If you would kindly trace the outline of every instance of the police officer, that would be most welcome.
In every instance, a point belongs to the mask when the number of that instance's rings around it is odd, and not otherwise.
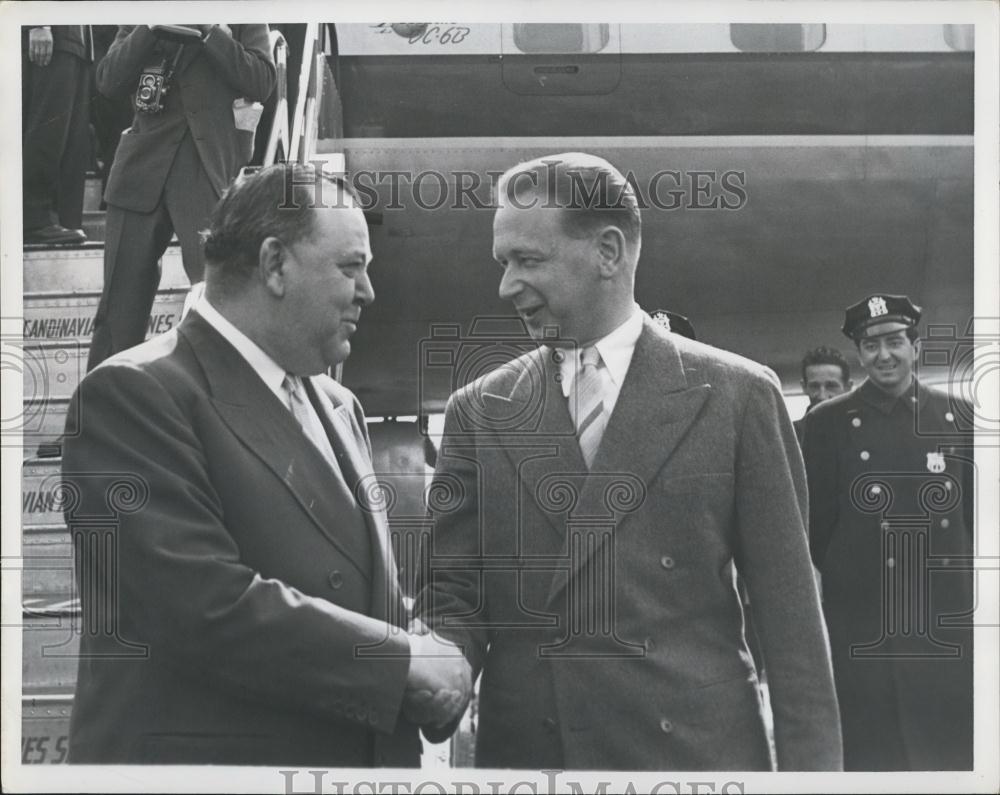
[[[854,342],[867,379],[854,391],[823,402],[806,415],[803,449],[810,492],[810,547],[822,578],[824,609],[829,631],[844,741],[845,770],[970,770],[973,763],[972,651],[973,555],[972,432],[961,424],[973,415],[967,403],[923,386],[914,375],[920,344],[916,328],[922,312],[906,296],[872,295],[847,309],[843,331]]]

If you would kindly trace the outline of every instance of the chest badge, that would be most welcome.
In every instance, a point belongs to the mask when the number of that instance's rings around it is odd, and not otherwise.
[[[944,472],[946,468],[945,458],[943,454],[939,452],[927,452],[927,470],[932,473],[939,474]]]

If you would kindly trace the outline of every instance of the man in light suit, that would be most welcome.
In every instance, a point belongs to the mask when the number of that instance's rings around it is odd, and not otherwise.
[[[767,670],[778,770],[835,770],[841,767],[840,731],[831,668],[805,534],[807,504],[802,459],[778,387],[761,365],[668,332],[637,308],[632,294],[641,241],[639,212],[633,190],[615,168],[600,158],[572,152],[531,161],[509,170],[499,182],[493,253],[502,270],[499,295],[512,302],[538,347],[457,391],[449,401],[436,475],[439,509],[434,512],[430,563],[416,607],[421,619],[461,646],[480,682],[476,764],[485,767],[676,770],[772,769],[758,678],[745,640],[743,607],[735,584],[738,571],[747,586]]]
[[[204,264],[200,234],[222,192],[251,158],[256,124],[251,102],[263,102],[274,89],[276,78],[267,24],[227,25],[194,25],[201,35],[186,41],[169,39],[162,30],[145,25],[120,27],[114,42],[97,67],[97,85],[102,94],[112,99],[135,96],[143,75],[160,68],[164,86],[159,100],[138,104],[132,126],[122,134],[108,178],[104,199],[108,205],[103,290],[95,321],[95,330],[88,360],[88,371],[109,356],[143,341],[159,279],[159,261],[176,231],[189,281],[202,281]]]
[[[207,243],[206,293],[177,329],[109,359],[84,379],[75,395],[65,438],[66,520],[74,541],[83,620],[79,671],[70,729],[70,760],[79,763],[202,763],[341,767],[419,765],[418,722],[441,724],[469,689],[465,662],[453,647],[432,634],[409,635],[384,513],[364,496],[375,491],[365,418],[354,395],[322,373],[347,358],[362,309],[374,299],[367,268],[371,257],[365,220],[347,185],[296,165],[277,165],[235,184],[213,213]]]

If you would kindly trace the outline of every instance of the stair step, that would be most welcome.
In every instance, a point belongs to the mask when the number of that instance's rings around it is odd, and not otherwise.
[[[100,294],[104,281],[103,269],[104,247],[102,242],[91,242],[74,246],[25,246],[23,253],[23,292],[26,299],[37,293],[49,293],[68,294],[90,292]],[[189,283],[183,268],[179,244],[171,244],[161,259],[161,289],[187,287]]]

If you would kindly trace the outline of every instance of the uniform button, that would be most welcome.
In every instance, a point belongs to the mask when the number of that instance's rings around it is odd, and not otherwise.
[[[880,495],[882,490],[880,486],[876,484],[871,487],[871,494],[875,496]]]
[[[886,567],[891,569],[895,567],[895,562],[894,558],[891,557],[886,560]]]
[[[870,458],[870,453],[866,450],[864,450],[860,452],[860,459],[863,461],[868,461]]]
[[[946,412],[945,417],[946,421],[950,422],[954,422],[954,417],[953,413],[949,411],[950,412]]]
[[[338,570],[332,570],[328,576],[328,583],[332,589],[337,590],[341,588],[343,584],[343,574]]]
[[[948,558],[943,558],[940,560],[940,564],[944,567],[946,567],[950,565],[950,559]]]
[[[554,731],[557,725],[557,723],[555,719],[551,717],[547,717],[542,720],[542,724],[544,728],[548,731]]]
[[[852,426],[856,428],[860,427],[862,424],[861,418],[856,417],[852,419]]]
[[[883,531],[888,531],[890,528],[890,524],[888,521],[885,521],[881,522],[880,527]]]
[[[668,570],[673,568],[675,565],[674,559],[669,556],[665,555],[660,558],[660,563],[663,568]]]
[[[564,353],[558,349],[554,349],[552,355],[552,359],[555,364],[560,364],[564,361],[565,357]]]
[[[671,721],[665,717],[660,720],[660,728],[663,733],[671,733],[674,727]]]
[[[910,399],[911,402],[916,403],[918,400],[916,396],[911,396]]]
[[[940,522],[940,526],[944,529],[947,529],[950,525],[950,520],[946,518],[942,518]]]

